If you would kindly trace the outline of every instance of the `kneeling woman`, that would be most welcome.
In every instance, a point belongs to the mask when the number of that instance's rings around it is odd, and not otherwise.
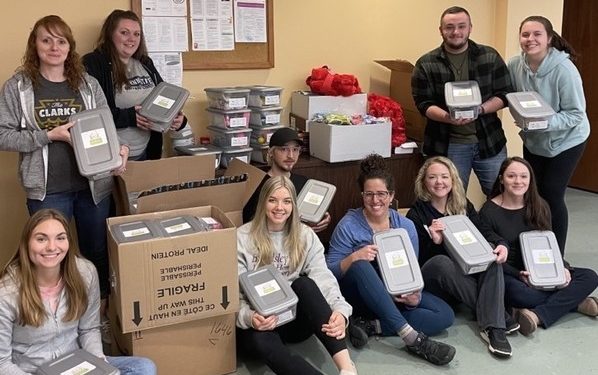
[[[77,247],[71,247],[72,241],[68,223],[61,213],[53,209],[42,209],[31,216],[24,228],[17,252],[0,273],[0,374],[34,374],[39,366],[77,349],[81,348],[117,367],[122,375],[156,375],[156,368],[152,361],[137,357],[104,357],[100,332],[100,295],[97,271],[92,263],[80,257]]]
[[[490,200],[485,203],[480,212],[483,219],[490,224],[495,232],[507,240],[510,248],[507,263],[504,268],[505,290],[505,298],[508,306],[520,309],[517,314],[521,333],[527,336],[534,332],[538,326],[547,328],[569,312],[576,311],[594,317],[598,316],[598,298],[588,296],[598,287],[598,277],[594,270],[582,268],[572,267],[565,261],[567,286],[555,291],[545,291],[534,289],[528,282],[529,273],[525,271],[519,239],[519,233],[534,230],[550,230],[551,226],[550,210],[547,204],[540,196],[537,189],[533,170],[527,161],[519,157],[513,157],[505,160],[502,165],[492,191]],[[560,249],[562,254],[565,249]]]
[[[290,283],[299,300],[297,307],[296,319],[284,325],[277,327],[277,316],[262,316],[251,307],[242,294],[241,305],[237,320],[238,332],[238,340],[241,348],[267,364],[276,374],[322,374],[299,355],[294,353],[286,346],[286,342],[301,342],[315,334],[325,347],[342,375],[352,375],[356,373],[345,342],[345,328],[352,309],[341,294],[336,280],[326,266],[323,246],[315,233],[308,227],[300,222],[296,204],[296,193],[292,183],[287,177],[277,176],[267,180],[261,191],[254,219],[239,228],[237,233],[238,267],[239,274],[253,270],[264,265],[273,264]]]

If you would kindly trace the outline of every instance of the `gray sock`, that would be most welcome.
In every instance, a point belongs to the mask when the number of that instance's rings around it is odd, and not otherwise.
[[[418,332],[412,328],[409,324],[405,324],[398,332],[398,334],[405,343],[406,345],[410,346],[414,344],[415,343],[418,336]]]

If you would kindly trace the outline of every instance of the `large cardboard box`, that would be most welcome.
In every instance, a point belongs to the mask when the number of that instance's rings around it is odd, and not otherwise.
[[[358,114],[363,114],[367,113],[367,93],[355,94],[347,97],[341,96],[332,96],[320,95],[305,91],[296,91],[292,93],[291,102],[292,103],[291,112],[300,118],[311,120],[316,113],[336,113],[349,115]]]
[[[310,155],[328,162],[338,162],[356,160],[362,159],[369,154],[376,153],[384,157],[390,157],[391,149],[391,122],[367,125],[333,125],[309,121],[310,133]]]
[[[108,242],[111,276],[111,291],[114,297],[114,306],[122,324],[122,329],[124,333],[215,316],[237,311],[239,304],[239,290],[237,264],[236,227],[221,210],[213,206],[206,206],[143,214],[108,218]],[[119,243],[111,226],[133,221],[162,219],[176,217],[181,215],[202,216],[211,216],[222,223],[223,229],[171,237],[164,237],[134,242]]]
[[[384,66],[391,70],[390,87],[390,96],[402,106],[406,123],[406,135],[411,139],[419,141],[423,141],[424,137],[424,131],[426,124],[426,118],[420,114],[415,105],[411,92],[411,77],[414,65],[405,60],[376,60],[375,62]]]
[[[146,357],[152,359],[157,366],[159,374],[176,374],[219,375],[236,371],[235,318],[234,313],[163,327],[123,334],[121,330],[121,325],[115,311],[111,308],[110,313],[113,335],[112,350],[114,355],[130,355]]]
[[[142,213],[210,205],[220,208],[238,227],[242,222],[242,209],[264,177],[265,172],[234,158],[223,175],[232,176],[247,173],[249,178],[245,182],[169,191],[142,197],[137,200],[137,213]],[[215,159],[214,155],[199,155],[197,156],[184,156],[137,162],[129,162],[125,173],[116,178],[115,193],[121,214],[131,214],[128,202],[128,196],[130,192],[139,192],[161,186],[213,178],[215,174],[214,167]]]

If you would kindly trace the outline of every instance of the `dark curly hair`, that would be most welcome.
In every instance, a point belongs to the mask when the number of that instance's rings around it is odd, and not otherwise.
[[[394,183],[394,178],[390,172],[386,168],[386,163],[383,157],[377,154],[370,154],[360,162],[360,174],[357,181],[361,191],[363,191],[364,187],[366,181],[372,179],[380,179],[384,181],[388,191],[394,191],[395,181]]]

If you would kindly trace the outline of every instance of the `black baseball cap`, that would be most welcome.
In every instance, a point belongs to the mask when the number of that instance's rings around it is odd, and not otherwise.
[[[287,143],[293,141],[297,142],[299,145],[303,145],[303,141],[299,138],[298,133],[293,129],[288,127],[284,127],[275,131],[272,135],[269,142],[270,147],[276,146],[281,147]]]

